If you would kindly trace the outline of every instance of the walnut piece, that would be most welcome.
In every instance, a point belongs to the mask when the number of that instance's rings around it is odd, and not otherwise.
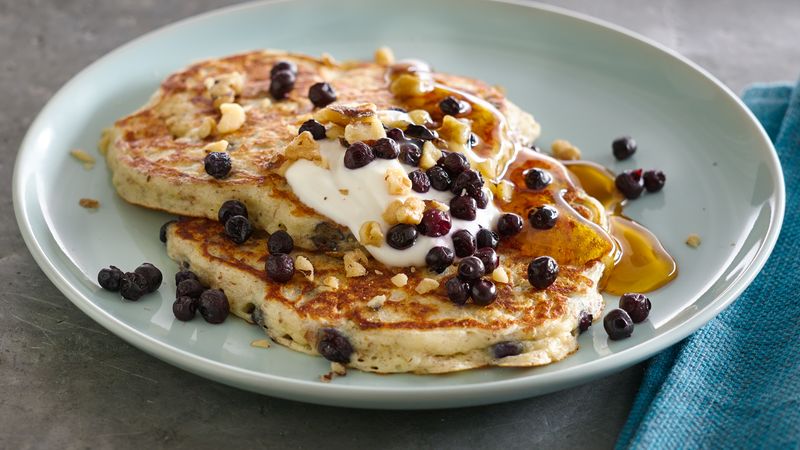
[[[559,139],[554,141],[551,146],[551,151],[554,158],[561,160],[577,160],[581,159],[581,151],[575,146],[568,141]]]
[[[364,222],[360,228],[359,235],[361,245],[367,245],[378,246],[382,245],[384,239],[384,235],[378,222],[374,221],[367,221],[369,222]]]
[[[692,233],[687,237],[686,242],[687,245],[692,248],[697,248],[700,246],[701,242],[701,238],[698,234]]]
[[[305,131],[294,138],[287,146],[284,151],[284,154],[287,160],[292,161],[300,159],[305,159],[313,161],[318,161],[322,159],[319,150],[319,143],[315,141],[312,135],[309,131]]]
[[[384,179],[387,185],[388,191],[390,195],[407,195],[411,190],[412,182],[404,170],[400,168],[390,168],[385,171]]]
[[[314,281],[314,268],[310,260],[304,256],[298,255],[295,261],[295,268],[299,271],[310,281]]]
[[[395,275],[389,280],[397,287],[402,287],[406,285],[408,282],[408,276],[403,273],[399,273]]]
[[[425,294],[438,288],[439,286],[439,282],[433,279],[429,278],[424,278],[420,282],[415,289],[416,292],[420,294]]]
[[[357,249],[346,253],[345,252],[343,259],[345,267],[345,273],[347,277],[357,277],[364,276],[367,271],[365,267],[367,263],[367,258],[361,250]]]
[[[393,52],[390,48],[386,46],[382,46],[375,51],[374,57],[375,61],[378,65],[386,67],[392,65],[395,61],[395,57]]]
[[[246,114],[241,105],[234,103],[222,103],[219,108],[222,115],[217,125],[217,131],[220,133],[229,133],[240,129],[245,122],[246,118]]]
[[[425,205],[424,201],[416,197],[409,197],[403,201],[395,200],[391,202],[382,216],[387,223],[392,224],[402,223],[415,225],[420,223],[425,209]]]

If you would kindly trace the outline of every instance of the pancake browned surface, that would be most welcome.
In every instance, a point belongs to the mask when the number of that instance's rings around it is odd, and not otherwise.
[[[365,371],[386,372],[443,373],[485,366],[537,366],[561,360],[577,349],[577,319],[581,310],[600,317],[603,303],[597,287],[605,264],[598,261],[580,267],[562,266],[557,281],[544,291],[533,290],[524,276],[529,259],[509,250],[503,253],[502,265],[510,276],[510,284],[497,283],[498,299],[490,306],[454,305],[444,294],[443,282],[454,274],[455,266],[436,276],[425,269],[388,268],[371,259],[362,259],[368,271],[363,276],[347,277],[341,255],[316,252],[293,252],[292,257],[305,256],[313,266],[313,276],[297,272],[288,284],[269,282],[265,275],[266,233],[258,232],[244,244],[236,245],[225,237],[222,227],[216,222],[203,219],[185,219],[169,226],[167,248],[171,258],[191,268],[205,284],[225,290],[234,314],[250,322],[257,321],[274,341],[299,351],[316,355],[320,328],[335,328],[349,340],[355,351],[348,365]],[[509,341],[521,343],[522,354],[497,359],[492,350],[496,344]],[[415,290],[426,277],[443,284],[430,292],[420,294]],[[398,273],[407,274],[408,284],[396,287],[390,278]]]
[[[350,233],[299,202],[281,175],[284,148],[297,135],[298,127],[311,117],[314,107],[307,98],[309,87],[316,82],[327,81],[333,86],[338,96],[337,103],[369,102],[381,109],[408,106],[394,97],[387,87],[387,67],[367,62],[338,63],[328,58],[321,59],[277,51],[257,51],[198,63],[167,78],[147,105],[131,115],[118,121],[104,135],[100,146],[113,173],[113,183],[120,196],[131,203],[184,216],[216,218],[219,207],[225,200],[236,199],[247,204],[254,226],[272,232],[280,228],[286,229],[302,248],[316,248],[320,239],[327,242],[331,236],[342,240]],[[436,82],[474,96],[505,116],[513,143],[528,146],[538,136],[539,128],[531,116],[507,101],[499,90],[477,80],[438,73],[433,73]],[[270,68],[280,60],[293,61],[298,67],[297,82],[286,100],[275,101],[269,96]],[[234,164],[231,173],[226,179],[215,179],[204,172],[203,159],[211,149],[228,151]],[[220,118],[219,105],[233,101],[243,107],[246,114],[244,125],[234,131],[223,133],[218,129]],[[511,157],[509,150],[500,146],[487,149],[485,157],[503,163]]]

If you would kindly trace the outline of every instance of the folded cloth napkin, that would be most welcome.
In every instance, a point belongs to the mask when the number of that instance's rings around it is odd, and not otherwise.
[[[746,90],[742,98],[764,127],[775,144],[784,172],[787,194],[786,217],[774,252],[751,286],[720,315],[688,338],[653,358],[650,362],[628,419],[618,439],[617,449],[636,448],[764,448],[769,449],[800,448],[800,212],[800,84],[758,84]]]

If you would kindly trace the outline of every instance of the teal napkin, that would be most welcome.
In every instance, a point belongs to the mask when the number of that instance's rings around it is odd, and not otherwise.
[[[775,145],[783,167],[787,193],[786,218],[774,252],[751,286],[725,311],[691,336],[655,357],[650,361],[629,417],[618,439],[617,449],[636,448],[780,449],[800,447],[800,97],[800,84],[759,84],[748,88],[742,98],[763,125]]]

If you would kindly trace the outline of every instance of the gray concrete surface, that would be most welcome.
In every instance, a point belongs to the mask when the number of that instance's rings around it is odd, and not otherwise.
[[[589,385],[533,399],[486,407],[424,412],[379,412],[320,407],[259,396],[214,383],[175,368],[145,354],[108,333],[75,308],[44,276],[23,245],[12,211],[10,183],[14,157],[25,130],[47,99],[70,77],[104,53],[145,32],[184,17],[233,2],[220,0],[166,1],[147,0],[93,1],[0,0],[0,194],[0,383],[0,448],[216,448],[274,447],[279,448],[451,448],[482,447],[505,448],[610,448],[627,414],[644,369],[640,365]],[[642,2],[631,0],[568,0],[559,4],[630,28],[678,50],[708,69],[737,92],[752,81],[794,79],[800,74],[800,1],[698,1],[686,0]]]

